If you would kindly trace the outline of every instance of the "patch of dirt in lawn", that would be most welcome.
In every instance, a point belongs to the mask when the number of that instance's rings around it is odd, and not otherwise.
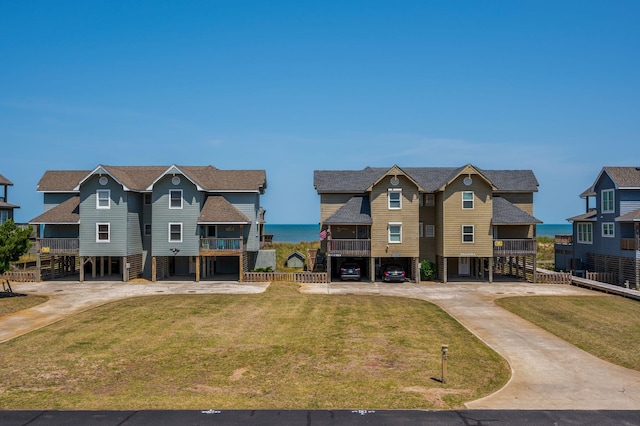
[[[443,401],[443,397],[450,394],[469,395],[472,393],[468,390],[460,389],[453,389],[431,388],[427,388],[419,386],[412,386],[410,387],[406,387],[401,389],[401,391],[406,392],[418,393],[434,405],[435,408],[447,407],[449,405]]]

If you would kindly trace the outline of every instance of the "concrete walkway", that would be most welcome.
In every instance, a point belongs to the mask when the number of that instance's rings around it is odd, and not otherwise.
[[[467,403],[469,409],[530,409],[553,410],[559,409],[604,410],[640,410],[640,372],[619,367],[594,357],[492,303],[495,298],[513,295],[596,295],[602,294],[571,286],[516,283],[462,283],[432,284],[332,283],[328,284],[306,284],[302,286],[302,292],[326,294],[372,294],[416,298],[433,302],[441,307],[506,359],[512,367],[512,379],[503,389],[485,398]],[[0,343],[55,322],[68,316],[112,301],[144,295],[165,294],[246,294],[263,292],[269,283],[201,282],[163,282],[146,284],[114,282],[47,282],[14,284],[14,291],[49,296],[50,300],[44,304],[0,318]]]

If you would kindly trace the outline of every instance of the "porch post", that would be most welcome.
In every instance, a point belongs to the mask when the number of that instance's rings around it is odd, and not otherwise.
[[[375,263],[375,259],[374,257],[370,257],[369,260],[370,266],[369,270],[370,276],[370,282],[374,283],[376,278]]]
[[[151,278],[152,282],[156,282],[157,276],[157,269],[156,256],[152,256],[151,271]]]
[[[491,257],[489,259],[489,268],[488,272],[489,278],[489,283],[493,283],[493,273],[494,263],[494,259],[495,258]]]
[[[443,257],[443,282],[446,284],[448,281],[448,259],[447,257]]]
[[[104,277],[104,256],[100,256],[99,258],[100,272],[100,276],[101,278]]]
[[[200,281],[200,261],[201,257],[198,255],[195,260],[195,272],[196,276],[195,281],[198,282]]]

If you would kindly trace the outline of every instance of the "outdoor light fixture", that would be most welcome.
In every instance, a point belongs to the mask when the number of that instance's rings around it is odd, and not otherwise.
[[[170,251],[173,252],[174,255],[178,255],[176,254],[181,250],[177,248],[171,248]]]

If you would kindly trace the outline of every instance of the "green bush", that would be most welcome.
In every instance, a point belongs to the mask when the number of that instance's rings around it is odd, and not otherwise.
[[[436,275],[435,264],[432,262],[425,260],[420,263],[420,276],[421,280],[430,280],[434,279]]]

